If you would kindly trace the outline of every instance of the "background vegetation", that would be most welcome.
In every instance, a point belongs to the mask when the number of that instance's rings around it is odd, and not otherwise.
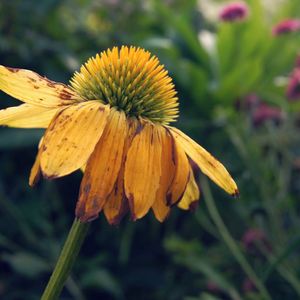
[[[178,126],[196,139],[224,163],[237,181],[241,192],[240,199],[232,199],[204,178],[200,178],[202,196],[198,210],[187,213],[174,209],[169,219],[161,225],[150,214],[136,223],[126,219],[117,227],[109,226],[103,216],[93,222],[90,232],[61,299],[182,299],[186,300],[247,299],[300,299],[300,203],[300,165],[299,102],[287,100],[286,93],[289,77],[296,65],[300,33],[295,32],[277,36],[272,35],[272,26],[283,19],[300,17],[300,4],[299,0],[269,1],[249,0],[250,14],[245,22],[221,23],[216,16],[224,1],[185,0],[145,1],[131,0],[65,0],[25,1],[0,1],[0,64],[34,70],[56,81],[67,82],[73,72],[89,57],[102,50],[115,45],[135,45],[144,47],[156,54],[174,79],[180,97],[181,115]],[[43,181],[33,190],[28,187],[28,176],[42,131],[0,128],[0,299],[39,299],[72,222],[81,175],[77,173],[56,181]],[[17,104],[15,100],[1,93],[1,108]]]

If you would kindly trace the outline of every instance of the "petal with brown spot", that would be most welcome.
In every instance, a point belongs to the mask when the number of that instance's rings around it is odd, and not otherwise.
[[[174,178],[171,185],[167,191],[166,204],[170,206],[171,205],[173,205],[179,201],[182,197],[186,188],[189,179],[190,165],[187,157],[184,151],[178,141],[173,138],[174,148],[174,155],[175,165],[176,169]]]
[[[128,152],[125,167],[124,183],[126,196],[127,196],[133,220],[141,218],[146,214],[154,203],[159,185],[161,173],[161,157],[162,145],[160,136],[156,127],[157,125],[150,124],[149,122],[144,122],[142,127],[139,127],[133,140]]]
[[[114,188],[107,200],[104,207],[104,213],[107,220],[110,224],[117,225],[129,209],[128,201],[125,194],[124,185],[124,179],[125,161],[128,150],[130,146],[135,133],[136,132],[137,124],[133,119],[129,123],[129,127],[128,136],[125,142],[121,166],[117,181],[115,184]]]
[[[78,102],[83,101],[81,97],[74,92],[71,88],[61,83],[58,83],[41,76],[35,72],[23,69],[19,69],[11,68],[0,65],[0,90],[21,101],[34,105],[46,107],[52,107],[52,108],[64,105],[69,105]]]
[[[207,151],[193,140],[179,130],[173,127],[170,127],[171,132],[176,140],[182,147],[186,153],[198,166],[202,172],[206,175],[213,181],[228,193],[234,196],[237,196],[239,192],[236,184],[224,166]]]
[[[192,168],[190,168],[190,174],[189,181],[186,188],[185,192],[182,198],[178,204],[176,205],[180,208],[184,210],[188,210],[192,208],[194,203],[199,200],[200,196],[200,192],[196,182]]]
[[[123,188],[124,182],[124,177],[120,174],[117,181],[114,186],[113,190],[110,194],[104,206],[103,210],[106,218],[110,225],[118,225],[125,214],[128,212],[129,208],[128,201],[125,195],[124,186]]]
[[[152,209],[157,220],[163,222],[168,215],[170,211],[170,207],[166,205],[166,201],[167,193],[174,179],[176,170],[175,161],[175,148],[174,141],[168,130],[163,127],[161,127],[159,131],[161,135],[162,145],[161,174],[159,188],[157,192],[156,199],[152,206]]]
[[[69,174],[83,166],[87,161],[99,140],[105,127],[110,110],[110,108],[97,101],[89,101],[83,103],[70,106],[62,111],[54,118],[46,131],[40,150],[41,152],[40,165],[44,176],[48,178],[57,178]]]
[[[83,222],[88,221],[96,217],[103,207],[112,192],[119,174],[121,166],[125,141],[128,135],[128,126],[125,114],[116,110],[112,109],[106,126],[102,136],[87,164],[81,185],[79,198],[76,210],[76,216]]]

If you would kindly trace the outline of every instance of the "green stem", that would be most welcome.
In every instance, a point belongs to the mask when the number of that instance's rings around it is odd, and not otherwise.
[[[216,225],[224,241],[227,245],[231,252],[249,278],[255,285],[263,297],[263,298],[267,300],[271,300],[271,297],[268,292],[261,280],[259,279],[239,248],[235,241],[230,234],[219,213],[210,190],[206,177],[201,182],[205,200],[208,210],[212,219]]]
[[[41,300],[53,300],[58,299],[61,292],[68,277],[79,252],[89,227],[89,223],[82,223],[76,218],[73,223],[67,238],[52,274],[41,298]]]

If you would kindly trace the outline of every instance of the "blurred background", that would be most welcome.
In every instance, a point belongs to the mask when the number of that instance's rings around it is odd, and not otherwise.
[[[160,58],[174,80],[180,99],[180,118],[176,126],[190,135],[222,161],[238,183],[241,195],[239,199],[232,199],[205,178],[200,176],[201,196],[199,207],[193,212],[183,212],[175,207],[165,223],[159,224],[151,213],[141,220],[132,223],[127,217],[118,227],[108,225],[102,214],[94,221],[61,299],[166,299],[170,300],[265,299],[300,299],[300,132],[300,48],[300,0],[250,0],[244,2],[244,12],[237,18],[234,12],[223,12],[229,1],[197,0],[132,1],[110,0],[47,0],[41,1],[1,0],[0,5],[0,63],[7,66],[31,69],[56,81],[67,82],[74,71],[91,56],[114,45],[134,45],[144,47]],[[44,131],[0,128],[0,298],[5,300],[26,299],[39,299],[73,220],[79,185],[82,176],[79,172],[55,181],[42,181],[34,190],[28,187],[28,175],[35,158],[38,142]],[[1,92],[0,108],[16,105],[20,103]]]

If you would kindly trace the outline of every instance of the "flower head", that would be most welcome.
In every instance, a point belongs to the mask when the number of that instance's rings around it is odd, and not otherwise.
[[[155,56],[151,56],[150,52],[139,49],[123,47],[120,51],[116,48],[98,54],[81,67],[80,72],[76,72],[71,81],[71,85],[74,89],[82,98],[90,100],[99,99],[103,104],[107,104],[125,112],[128,117],[141,117],[156,122],[166,124],[175,120],[178,115],[178,99],[171,79],[167,74],[163,67]]]
[[[232,196],[238,194],[237,186],[223,165],[204,149],[181,131],[168,125],[178,117],[178,102],[172,81],[156,57],[143,49],[123,46],[119,49],[115,47],[91,58],[72,78],[69,86],[51,81],[31,71],[0,66],[0,90],[26,103],[16,107],[0,110],[0,124],[15,127],[33,128],[38,127],[47,128],[39,147],[38,153],[30,175],[30,184],[34,185],[41,174],[46,178],[58,178],[80,169],[84,171],[75,215],[83,222],[95,219],[102,210],[110,223],[117,224],[128,210],[134,220],[142,218],[151,208],[159,221],[163,221],[169,213],[172,206],[176,204],[183,209],[189,209],[199,198],[200,194],[191,165],[195,162],[199,169]]]
[[[241,21],[246,19],[249,13],[249,10],[247,4],[243,2],[232,2],[223,7],[219,14],[219,19],[226,22],[230,22]]]
[[[299,100],[300,100],[300,68],[295,68],[291,75],[290,76],[287,88],[286,95],[288,99],[292,101]]]
[[[273,35],[277,36],[280,35],[292,32],[295,32],[300,30],[300,19],[287,19],[285,20],[284,20],[275,25],[272,30]]]

